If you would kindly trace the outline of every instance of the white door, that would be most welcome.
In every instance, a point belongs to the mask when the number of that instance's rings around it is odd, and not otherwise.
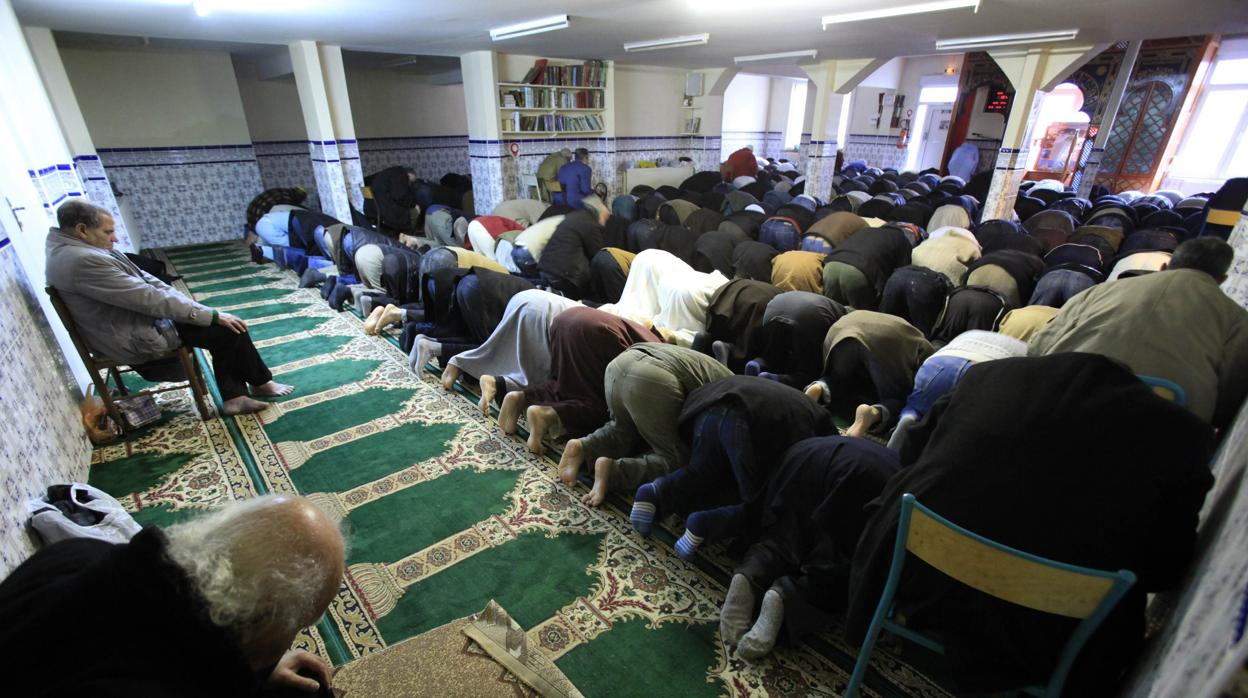
[[[952,106],[936,105],[930,105],[928,112],[925,131],[923,135],[922,149],[918,164],[918,170],[939,167],[944,150],[950,126],[952,115]]]

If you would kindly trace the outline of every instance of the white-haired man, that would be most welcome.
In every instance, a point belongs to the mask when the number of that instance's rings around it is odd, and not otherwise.
[[[271,495],[238,502],[165,530],[147,527],[126,544],[116,545],[93,539],[71,539],[46,547],[17,568],[0,585],[0,653],[13,671],[8,679],[25,685],[22,696],[237,697],[313,692],[330,685],[329,668],[311,653],[290,649],[297,632],[317,621],[336,594],[344,569],[344,541],[337,524],[304,498]]]

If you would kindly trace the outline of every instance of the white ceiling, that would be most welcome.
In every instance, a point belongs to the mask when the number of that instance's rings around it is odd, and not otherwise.
[[[1079,41],[1095,43],[1196,34],[1248,32],[1248,2],[1241,0],[984,0],[979,11],[959,10],[836,25],[823,32],[819,20],[823,14],[908,4],[909,0],[485,0],[219,0],[236,8],[198,17],[188,0],[11,0],[22,24],[70,31],[247,44],[279,44],[298,39],[313,39],[365,51],[451,56],[482,49],[556,57],[613,59],[620,62],[690,68],[730,66],[734,56],[817,48],[820,58],[886,57],[931,54],[935,39],[1079,27]],[[569,29],[491,43],[488,29],[565,12],[572,18]],[[624,54],[621,43],[709,31],[711,38],[707,46]]]

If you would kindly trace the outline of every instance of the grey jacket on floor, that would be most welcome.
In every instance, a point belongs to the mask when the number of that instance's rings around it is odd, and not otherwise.
[[[172,322],[209,327],[214,318],[213,309],[193,301],[185,295],[141,270],[120,253],[93,246],[56,228],[51,228],[46,243],[46,284],[57,289],[81,336],[92,351],[117,361],[129,364],[146,363],[172,350],[181,344]]]

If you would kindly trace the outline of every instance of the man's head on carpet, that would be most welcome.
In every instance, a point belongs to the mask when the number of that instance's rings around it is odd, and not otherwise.
[[[185,573],[204,600],[212,622],[236,634],[241,649],[254,668],[266,667],[281,658],[299,630],[316,622],[334,597],[344,571],[345,543],[337,524],[305,498],[270,495],[236,502],[198,518],[167,529],[169,556]]]

